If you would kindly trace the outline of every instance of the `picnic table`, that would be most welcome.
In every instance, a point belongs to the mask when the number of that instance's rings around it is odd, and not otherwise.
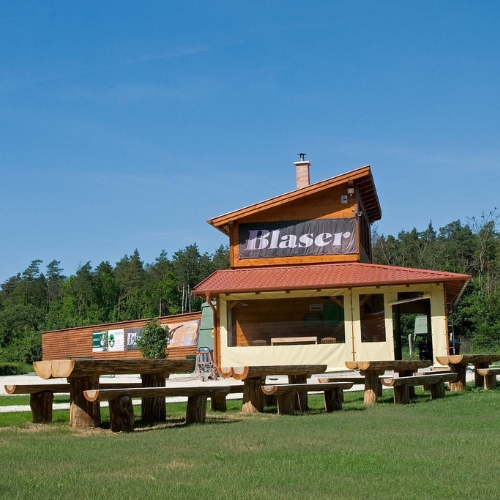
[[[308,378],[315,374],[324,373],[328,365],[273,365],[271,366],[257,366],[223,367],[219,367],[219,374],[226,379],[232,377],[236,380],[240,380],[244,382],[242,411],[245,413],[258,413],[263,412],[265,399],[265,395],[261,389],[262,384],[265,382],[267,376],[278,375],[287,375],[289,384],[301,384],[306,383]],[[307,409],[307,392],[301,392],[297,397],[297,406],[302,410]]]
[[[480,369],[488,368],[491,363],[500,360],[500,355],[496,354],[464,354],[460,355],[439,356],[435,358],[440,364],[449,366],[451,372],[459,374],[456,382],[450,383],[450,390],[454,392],[464,391],[466,387],[466,369],[468,364],[473,364],[474,366],[475,385],[478,387],[482,387],[484,383],[484,379],[478,371]]]
[[[364,404],[372,404],[376,403],[381,391],[381,383],[379,377],[387,371],[391,371],[398,372],[399,377],[411,376],[419,369],[426,368],[432,365],[432,361],[422,360],[388,360],[384,361],[346,361],[345,364],[348,369],[353,370],[359,370],[361,375],[365,377]]]
[[[193,372],[195,364],[195,359],[142,359],[72,359],[41,361],[34,362],[34,368],[37,375],[44,379],[67,378],[70,386],[70,427],[98,427],[100,423],[100,405],[98,401],[90,402],[84,396],[84,391],[99,389],[99,376],[104,375],[133,374],[140,374],[143,387],[164,387],[167,379],[171,373],[178,373]],[[143,418],[151,420],[162,421],[166,418],[165,398],[147,398],[142,401]]]

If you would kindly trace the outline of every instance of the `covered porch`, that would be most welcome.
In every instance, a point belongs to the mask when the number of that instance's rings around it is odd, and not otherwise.
[[[248,366],[326,364],[328,371],[345,370],[345,361],[362,359],[379,360],[400,359],[400,341],[398,332],[397,307],[408,301],[408,297],[428,303],[432,345],[432,362],[436,364],[436,357],[448,354],[447,311],[462,289],[469,277],[465,275],[359,263],[318,264],[218,271],[197,286],[194,293],[204,296],[207,300],[216,299],[215,350],[215,356],[218,366]]]

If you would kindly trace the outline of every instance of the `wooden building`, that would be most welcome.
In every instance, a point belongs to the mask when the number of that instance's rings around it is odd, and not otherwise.
[[[459,297],[470,275],[371,264],[370,225],[381,218],[381,210],[370,167],[366,166],[314,184],[309,183],[309,162],[302,157],[296,164],[296,190],[214,218],[207,222],[229,236],[231,269],[217,271],[196,286],[193,293],[204,298],[214,309],[214,355],[218,366],[318,364],[327,364],[329,370],[345,369],[345,360],[379,360],[402,359],[401,316],[407,313],[425,315],[427,319],[426,355],[435,361],[437,356],[446,355],[449,350],[447,312]]]
[[[42,333],[42,360],[48,360],[83,357],[97,359],[105,359],[142,358],[141,354],[136,345],[136,341],[142,329],[150,319],[135,320],[50,331]],[[159,323],[169,327],[169,343],[167,349],[168,357],[172,359],[183,359],[187,355],[196,355],[200,330],[201,312],[159,317]]]

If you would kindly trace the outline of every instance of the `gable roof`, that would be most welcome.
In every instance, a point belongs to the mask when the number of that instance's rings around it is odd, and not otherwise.
[[[307,186],[228,213],[208,220],[207,222],[224,233],[229,235],[229,223],[234,221],[278,206],[293,201],[321,192],[346,183],[350,181],[353,181],[359,193],[363,206],[363,211],[370,224],[381,218],[381,210],[371,171],[370,166],[365,166],[354,170]]]
[[[451,306],[458,296],[471,276],[462,274],[355,262],[347,263],[317,264],[271,267],[249,268],[240,268],[216,271],[196,286],[193,290],[194,295],[213,296],[223,293],[235,293],[294,290],[315,290],[325,288],[338,288],[387,285],[399,285],[433,283],[443,283],[446,291],[447,305]]]

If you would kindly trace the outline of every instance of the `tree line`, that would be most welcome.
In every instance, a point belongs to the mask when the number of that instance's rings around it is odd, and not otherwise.
[[[196,244],[192,244],[168,257],[163,250],[152,264],[144,264],[137,250],[131,255],[126,255],[113,266],[106,260],[93,269],[90,262],[80,266],[74,275],[65,276],[58,260],[51,261],[42,272],[42,260],[33,260],[26,270],[6,280],[0,287],[0,361],[20,361],[29,363],[41,358],[41,332],[51,330],[167,315],[200,310],[202,301],[191,294],[192,288],[215,270],[229,268],[229,248],[222,246],[212,254],[201,254]],[[478,218],[468,219],[466,223],[454,221],[436,231],[431,224],[423,231],[400,231],[397,236],[378,234],[376,227],[372,232],[373,263],[470,274],[472,278],[449,318],[456,337],[475,351],[500,351],[500,237],[497,229],[498,217],[494,211]]]
[[[144,264],[137,249],[130,255],[126,255],[113,266],[106,260],[93,269],[89,261],[78,268],[75,274],[66,277],[59,261],[53,260],[42,269],[42,260],[35,260],[22,272],[8,279],[0,287],[0,361],[14,361],[30,363],[41,358],[41,332],[51,330],[144,318],[149,318],[201,310],[201,300],[190,293],[193,287],[217,269],[229,268],[229,248],[221,245],[213,254],[201,253],[195,243],[174,253],[171,260],[163,250],[152,264]]]

